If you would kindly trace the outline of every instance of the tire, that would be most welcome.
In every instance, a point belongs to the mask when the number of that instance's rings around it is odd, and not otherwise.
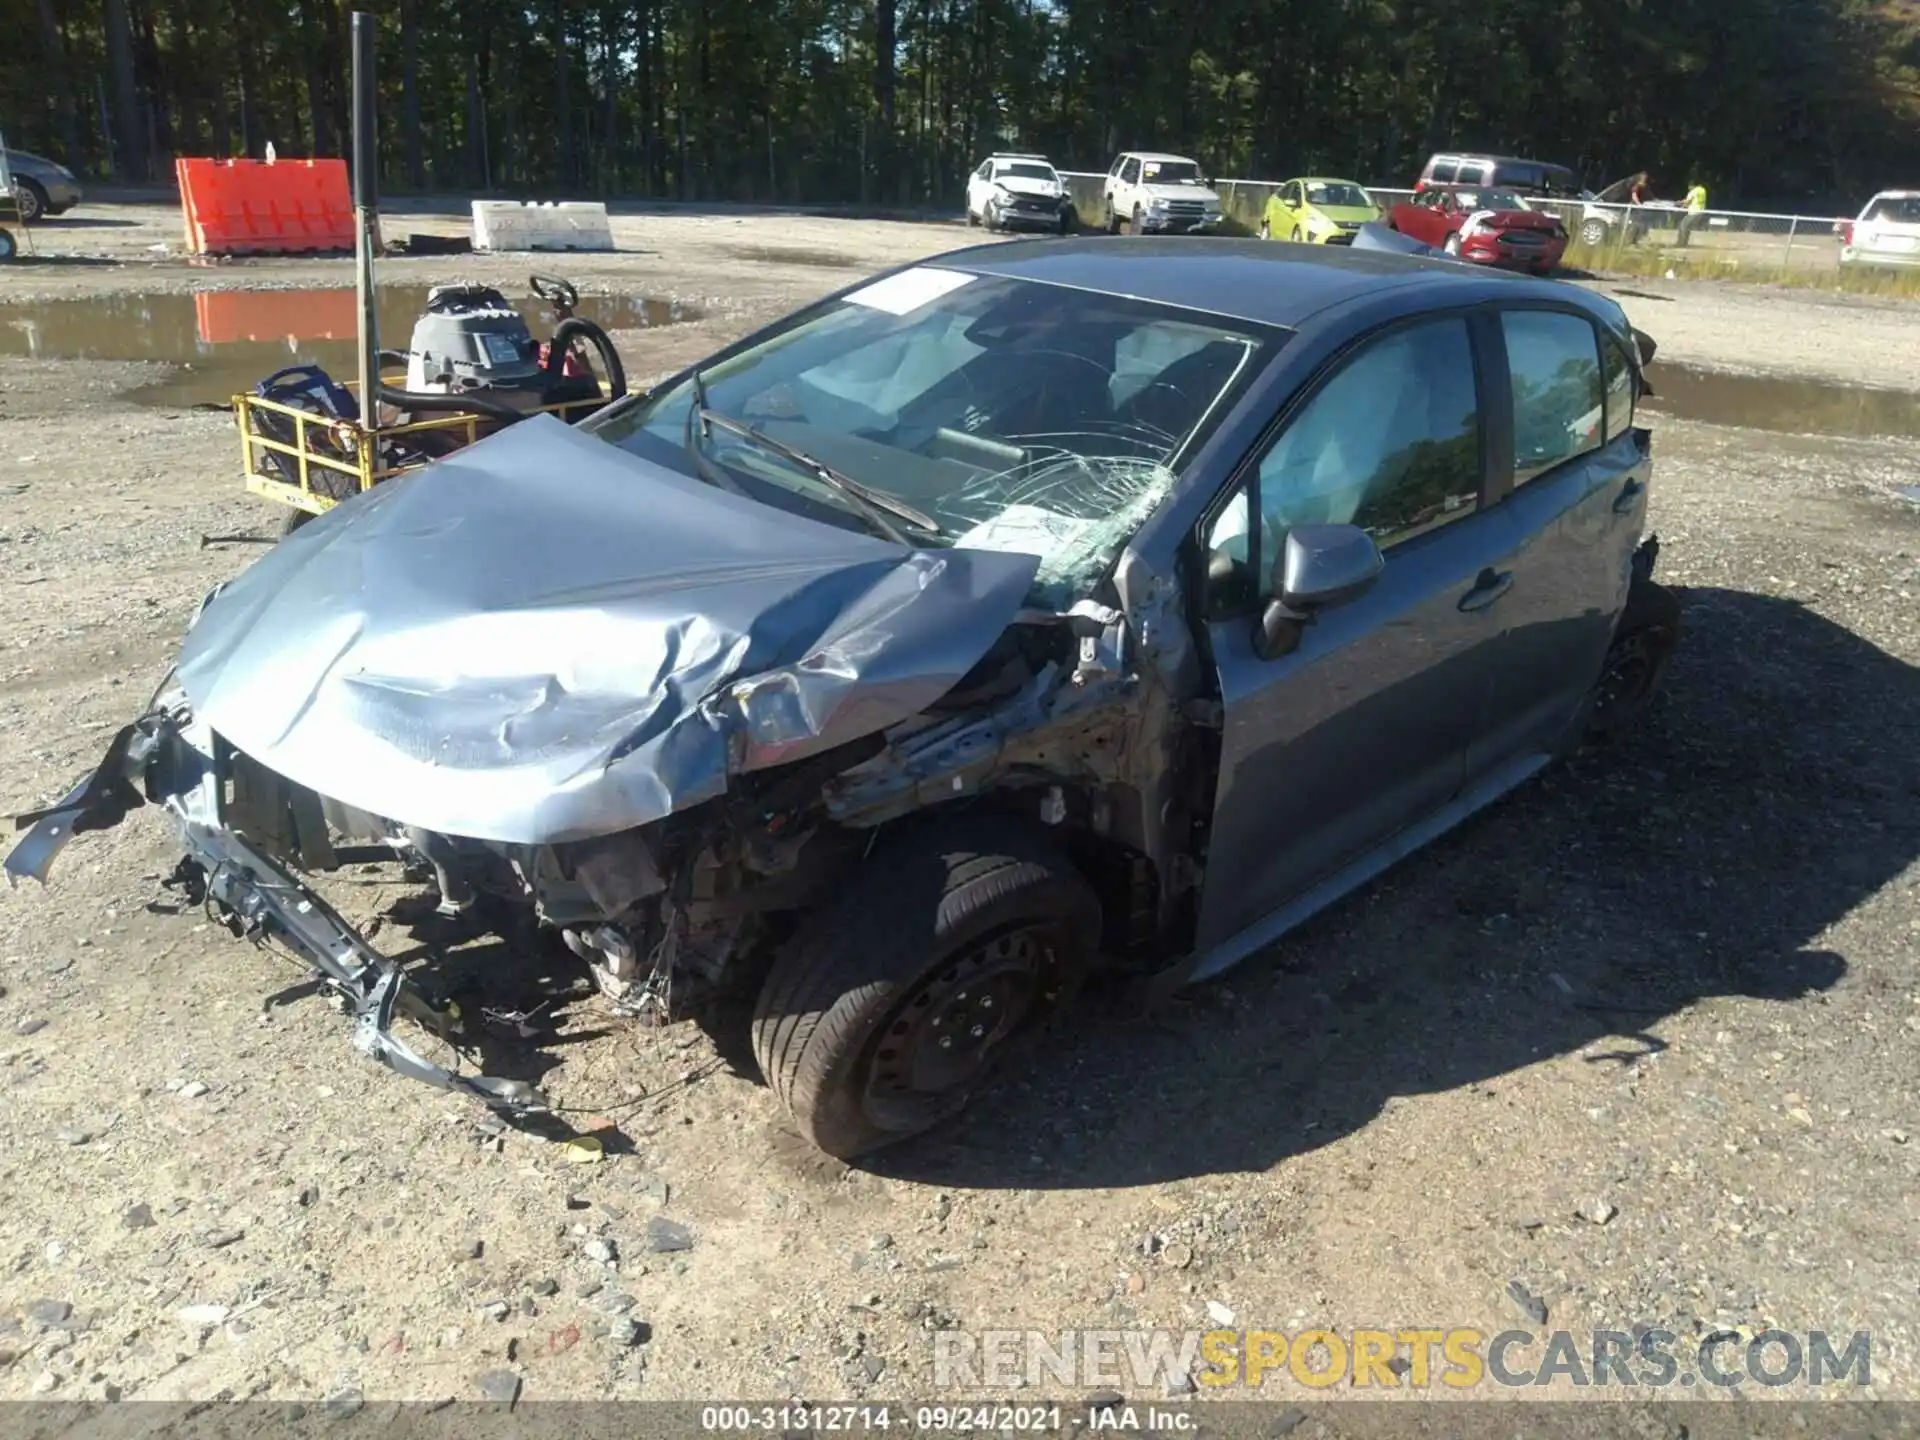
[[[16,258],[18,250],[17,241],[10,231],[0,228],[0,263],[9,262]]]
[[[1128,230],[1129,235],[1138,236],[1143,233],[1141,221],[1142,215],[1141,207],[1136,205],[1131,213]]]
[[[14,182],[16,198],[22,223],[30,225],[38,222],[47,216],[49,208],[49,198],[47,192],[38,182],[26,177],[17,177]]]
[[[287,518],[283,523],[280,534],[282,538],[289,536],[317,517],[310,512],[299,509],[291,509]]]
[[[1596,218],[1585,220],[1581,228],[1581,242],[1591,248],[1599,248],[1605,245],[1609,236],[1609,228],[1606,222]]]
[[[969,205],[966,212],[966,223],[969,228],[977,228],[980,223],[979,218]]]
[[[1260,223],[1259,232],[1259,238],[1265,240],[1271,238],[1270,227],[1269,221],[1264,217]]]
[[[1110,197],[1106,205],[1106,230],[1111,235],[1116,235],[1120,233],[1121,221],[1112,206]]]
[[[1445,253],[1449,256],[1457,258],[1461,252],[1461,242],[1458,233],[1452,233],[1446,237],[1443,247]]]
[[[1062,209],[1058,223],[1058,233],[1063,236],[1073,233],[1076,227],[1076,219],[1074,210],[1070,206]]]
[[[1003,227],[996,206],[992,201],[988,201],[983,208],[982,221],[984,228],[989,232],[997,232]]]
[[[754,1009],[751,1042],[762,1072],[806,1139],[827,1154],[847,1160],[922,1133],[954,1114],[1070,1000],[1091,963],[1100,930],[1100,904],[1088,883],[1037,832],[992,821],[931,822],[906,829],[856,868],[820,905],[805,915],[773,963]]]
[[[1604,749],[1617,743],[1634,728],[1649,709],[1666,674],[1681,631],[1681,605],[1672,591],[1654,581],[1636,577],[1631,583],[1628,597],[1602,668],[1591,693],[1581,739],[1582,749]]]
[[[1302,243],[1303,237],[1301,229],[1296,225],[1291,232],[1289,238],[1290,242],[1295,243]]]

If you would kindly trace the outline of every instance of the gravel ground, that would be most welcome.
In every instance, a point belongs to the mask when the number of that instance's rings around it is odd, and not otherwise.
[[[937,1327],[1207,1327],[1210,1301],[1257,1328],[1536,1325],[1508,1289],[1518,1279],[1560,1328],[1871,1330],[1873,1395],[1920,1398],[1920,1122],[1912,1079],[1920,1056],[1920,671],[1920,509],[1900,493],[1920,480],[1912,443],[1785,436],[1659,417],[1653,507],[1665,580],[1683,588],[1687,633],[1664,699],[1627,753],[1559,768],[1236,972],[1143,1021],[1096,997],[1050,1055],[952,1128],[859,1170],[826,1161],[797,1143],[723,1027],[637,1030],[546,976],[498,992],[498,1005],[551,1004],[515,1062],[563,1103],[618,1125],[605,1162],[573,1166],[563,1145],[486,1125],[481,1111],[355,1059],[339,1015],[301,991],[299,969],[204,922],[145,908],[174,855],[152,813],[74,844],[48,887],[0,902],[0,1396],[477,1398],[489,1372],[512,1370],[529,1398],[924,1395]],[[239,489],[229,416],[128,403],[154,365],[0,359],[0,800],[24,809],[70,784],[157,681],[197,598],[259,552],[202,536],[268,532],[279,514]],[[583,285],[695,301],[707,319],[617,337],[643,381],[865,271],[965,242],[957,227],[729,213],[621,215],[618,254],[547,263]],[[1635,281],[1622,300],[1668,361],[1899,388],[1920,374],[1920,324],[1912,307]],[[89,206],[37,238],[76,257],[9,271],[0,312],[24,300],[239,284],[340,283],[340,260],[191,268],[148,251],[178,236],[171,211]],[[394,261],[391,281],[523,280],[526,257]],[[387,233],[459,227],[440,216],[390,218]],[[362,886],[351,908],[372,915],[400,896]],[[481,942],[459,958],[477,976],[500,949]]]

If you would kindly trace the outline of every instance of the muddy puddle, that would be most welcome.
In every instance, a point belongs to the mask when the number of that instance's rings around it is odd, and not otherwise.
[[[223,405],[276,370],[295,364],[318,364],[342,381],[355,373],[355,293],[350,287],[306,290],[225,290],[163,295],[110,295],[15,306],[0,305],[0,357],[168,362],[178,367],[167,379],[131,392],[131,399],[158,406]],[[582,295],[577,312],[611,331],[654,328],[697,320],[703,314],[697,307],[654,297]],[[385,349],[404,349],[427,298],[428,286],[382,286],[379,336]],[[550,307],[533,296],[508,294],[538,339],[544,339],[556,324]],[[622,355],[631,368],[637,357]]]
[[[862,261],[837,252],[772,246],[729,246],[728,251],[733,258],[755,262],[790,265],[813,268],[863,270],[871,268]]]
[[[1706,423],[1779,433],[1812,434],[1860,438],[1920,438],[1920,394],[1873,389],[1811,380],[1733,375],[1656,361],[1649,367],[1648,378],[1656,393],[1643,402],[1646,411]]]

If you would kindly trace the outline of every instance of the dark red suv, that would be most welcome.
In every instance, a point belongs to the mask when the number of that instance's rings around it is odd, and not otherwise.
[[[1425,186],[1410,199],[1394,206],[1388,218],[1389,227],[1465,260],[1544,275],[1558,267],[1570,239],[1560,218],[1543,210],[1533,210],[1516,191],[1480,186],[1439,184]]]

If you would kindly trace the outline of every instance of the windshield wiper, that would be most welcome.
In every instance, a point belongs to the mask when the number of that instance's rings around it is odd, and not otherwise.
[[[700,431],[703,438],[710,433],[706,417],[708,413],[705,401],[706,392],[704,378],[697,368],[691,378],[694,402],[689,408],[683,441],[683,448],[692,460],[701,479],[730,493],[748,498],[744,489],[718,465],[708,458],[694,437],[695,421],[699,420]]]
[[[763,431],[710,409],[697,399],[695,410],[705,434],[715,425],[774,453],[814,475],[843,498],[890,540],[912,549],[912,543],[887,516],[901,518],[930,535],[942,536],[945,532],[938,523],[910,505],[868,487],[801,450],[772,437]],[[704,389],[695,375],[696,397]]]

